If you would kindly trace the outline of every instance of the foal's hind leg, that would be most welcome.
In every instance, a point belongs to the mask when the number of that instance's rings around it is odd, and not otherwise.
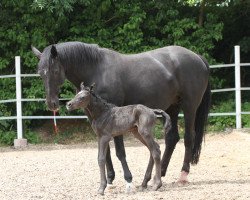
[[[148,134],[144,139],[148,145],[150,152],[150,159],[146,173],[150,170],[152,174],[152,169],[154,162],[155,164],[155,170],[154,181],[152,190],[154,190],[154,191],[158,189],[162,186],[161,175],[161,165],[160,158],[161,154],[159,145],[155,142],[152,135],[150,133],[151,137],[150,138]]]
[[[142,187],[145,188],[147,187],[147,184],[151,177],[153,166],[154,162],[155,164],[155,173],[153,187],[153,188],[151,189],[156,190],[162,186],[161,175],[161,165],[160,158],[161,154],[159,145],[154,141],[151,127],[147,128],[143,127],[138,127],[138,131],[145,142],[150,152],[150,158],[146,173],[142,184]],[[146,122],[145,125],[146,126],[147,126]],[[140,126],[143,126],[143,122],[142,125]]]
[[[144,176],[144,177],[143,181],[141,185],[142,189],[143,189],[147,188],[147,184],[151,179],[152,173],[154,162],[154,160],[150,152],[150,156],[146,172]]]
[[[144,178],[141,186],[143,190],[144,189],[147,188],[147,184],[151,179],[153,166],[154,164],[154,162],[153,158],[150,151],[150,156],[149,161],[146,172],[144,176]],[[142,137],[138,132],[133,132],[134,136],[138,139],[149,149],[148,145]]]
[[[168,114],[170,115],[171,121],[172,126],[169,132],[165,134],[165,150],[162,158],[161,165],[161,176],[165,176],[168,165],[169,165],[170,159],[177,143],[179,140],[180,139],[178,131],[178,124],[177,126],[179,110],[179,105],[174,105],[176,106],[171,106],[167,111]]]

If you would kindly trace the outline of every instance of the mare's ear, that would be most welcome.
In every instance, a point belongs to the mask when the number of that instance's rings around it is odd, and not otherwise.
[[[33,46],[31,46],[32,51],[37,57],[38,58],[40,59],[42,54],[38,49]]]
[[[84,90],[85,86],[84,87],[84,82],[81,82],[80,87],[81,90]]]
[[[56,47],[53,45],[52,44],[51,50],[51,54],[52,58],[56,58],[58,55],[58,53]]]
[[[96,84],[94,82],[90,87],[90,92],[93,92]]]

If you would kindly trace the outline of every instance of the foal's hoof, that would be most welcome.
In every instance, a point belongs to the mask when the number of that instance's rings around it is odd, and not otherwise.
[[[138,191],[141,192],[143,192],[147,187],[147,185],[145,186],[146,185],[142,185],[138,187]]]
[[[154,183],[152,187],[152,191],[156,191],[162,186],[162,182],[156,183],[158,184]]]
[[[103,195],[104,195],[104,189],[98,189],[98,194]]]

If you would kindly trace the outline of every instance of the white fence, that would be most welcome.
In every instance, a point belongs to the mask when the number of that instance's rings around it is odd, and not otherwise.
[[[12,75],[6,75],[0,76],[0,78],[16,78],[16,99],[0,100],[0,103],[5,103],[16,102],[16,116],[0,116],[0,120],[9,120],[13,119],[17,121],[17,139],[23,139],[23,134],[22,119],[53,119],[53,116],[22,116],[22,102],[35,101],[45,101],[45,99],[23,99],[21,95],[22,91],[21,84],[21,77],[33,77],[40,76],[37,74],[21,74],[21,64],[20,57],[16,55],[15,60],[15,68],[16,74]],[[222,92],[235,91],[235,98],[236,108],[235,112],[227,113],[210,113],[209,116],[236,116],[236,128],[238,129],[242,128],[241,115],[246,114],[250,115],[250,112],[241,112],[241,90],[250,90],[250,87],[241,87],[240,68],[242,66],[250,66],[250,63],[240,63],[240,47],[235,45],[235,64],[213,65],[210,66],[211,69],[216,68],[231,67],[235,67],[235,88],[218,89],[212,90],[213,93],[218,92]],[[72,119],[87,118],[87,116],[56,116],[57,119]],[[67,100],[65,99],[59,99],[62,100]]]

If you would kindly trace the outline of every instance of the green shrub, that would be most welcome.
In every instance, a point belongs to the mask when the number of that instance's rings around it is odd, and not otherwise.
[[[0,134],[0,145],[13,145],[14,143],[14,139],[16,139],[16,137],[17,133],[14,131],[1,131]]]
[[[29,142],[27,143],[36,144],[41,143],[42,141],[41,137],[35,132],[29,130],[29,131],[26,132],[24,136],[27,140]]]
[[[249,114],[245,115],[242,115],[242,127],[246,128],[250,128],[250,118]],[[242,112],[249,112],[250,110],[250,102],[246,102],[242,104]]]
[[[214,131],[219,131],[224,130],[227,128],[235,128],[236,126],[236,117],[234,116],[214,116],[209,118],[209,129],[207,130]],[[210,112],[222,113],[223,112],[235,112],[235,103],[234,99],[230,99],[230,100],[222,102],[217,105],[214,105],[211,110]],[[243,128],[250,127],[250,119],[249,115],[242,115],[242,126]],[[250,103],[248,102],[246,102],[242,104],[242,112],[245,111],[249,111],[250,109]]]
[[[156,124],[154,128],[154,132],[153,130],[154,134],[154,137],[157,139],[163,139],[164,138],[164,134],[162,120],[157,120]]]

